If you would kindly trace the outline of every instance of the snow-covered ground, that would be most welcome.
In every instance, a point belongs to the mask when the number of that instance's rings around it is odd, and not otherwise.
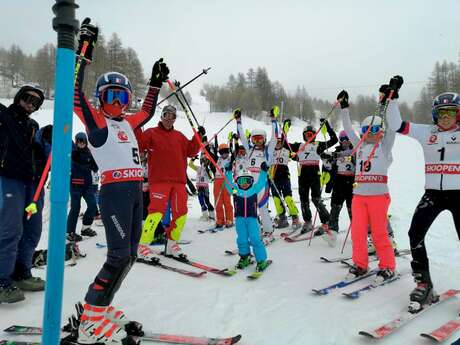
[[[215,336],[243,335],[241,345],[365,344],[371,342],[357,334],[360,329],[372,329],[393,317],[407,305],[408,295],[415,285],[409,275],[390,285],[363,296],[357,300],[345,300],[339,291],[326,296],[316,296],[311,293],[311,288],[320,288],[343,278],[347,271],[339,264],[320,263],[319,256],[338,256],[346,232],[341,232],[337,248],[331,248],[320,238],[315,238],[309,248],[305,242],[291,243],[278,240],[267,249],[274,263],[259,281],[248,281],[244,272],[232,277],[223,277],[209,273],[203,278],[191,278],[141,264],[135,265],[114,300],[114,305],[121,306],[130,317],[143,323],[145,328],[160,332]],[[408,138],[398,136],[393,150],[394,161],[389,174],[392,201],[390,209],[391,219],[399,247],[408,248],[408,231],[413,211],[423,192],[423,153],[416,142]],[[452,288],[460,288],[460,246],[450,213],[442,213],[432,226],[426,240],[435,288],[440,292]],[[198,234],[196,230],[209,227],[210,223],[199,221],[200,210],[197,198],[189,198],[189,218],[182,237],[193,241],[182,248],[190,257],[220,268],[233,266],[238,258],[225,255],[223,250],[235,248],[235,231],[227,230],[214,234]],[[66,267],[63,318],[73,312],[73,304],[84,297],[87,287],[103,263],[106,250],[96,248],[96,242],[105,242],[103,228],[95,228],[100,235],[82,242],[80,248],[89,255],[74,267]],[[439,307],[379,343],[384,344],[424,344],[429,343],[419,336],[420,332],[433,329],[459,314],[460,302],[457,298]],[[12,324],[41,325],[44,293],[26,293],[26,301],[10,305],[0,305],[0,330]],[[213,134],[230,118],[231,114],[209,113],[207,104],[196,96],[192,107],[200,120],[204,119],[208,133]],[[42,125],[52,122],[52,102],[46,102],[44,109],[33,116]],[[243,125],[249,129],[264,128],[269,134],[270,126],[244,117]],[[175,127],[191,137],[192,132],[184,116],[180,114]],[[301,140],[302,123],[296,123],[289,134],[290,141]],[[295,162],[291,163],[294,198],[298,200]],[[344,210],[340,219],[340,229],[346,230],[350,221]],[[410,267],[408,258],[397,258],[398,269],[406,269]],[[47,222],[39,248],[47,247]],[[167,259],[161,259],[167,264],[184,268],[190,267]],[[82,125],[74,119],[74,133],[83,129]],[[35,270],[34,274],[44,277],[45,270]],[[348,242],[345,248],[345,253],[350,253],[352,245]],[[158,118],[157,114],[148,126],[156,125]],[[352,290],[364,284],[357,283],[345,291]],[[221,137],[222,141],[229,131],[224,130]],[[235,131],[235,123],[227,128]]]

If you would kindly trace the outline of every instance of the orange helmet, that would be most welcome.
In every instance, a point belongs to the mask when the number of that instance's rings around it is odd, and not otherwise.
[[[229,150],[229,145],[225,143],[223,143],[218,146],[218,151],[225,150]]]

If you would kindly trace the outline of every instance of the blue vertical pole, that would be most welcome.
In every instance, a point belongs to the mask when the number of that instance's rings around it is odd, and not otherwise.
[[[75,10],[77,6],[74,0],[57,0],[52,10],[56,16],[53,20],[53,29],[58,33],[58,38],[56,58],[55,97],[53,125],[53,142],[51,176],[51,214],[48,245],[48,257],[43,324],[43,332],[42,341],[44,345],[58,345],[60,341],[64,267],[65,251],[65,233],[69,192],[70,151],[71,147],[73,104],[74,81],[75,55],[74,48],[75,34],[78,27],[78,22],[75,18]]]

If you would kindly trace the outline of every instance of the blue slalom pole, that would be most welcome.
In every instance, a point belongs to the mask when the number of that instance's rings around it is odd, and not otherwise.
[[[51,177],[51,213],[48,246],[48,256],[42,341],[43,345],[56,345],[60,344],[62,302],[65,254],[65,233],[67,214],[67,204],[69,196],[69,181],[73,106],[74,86],[75,53],[74,48],[75,34],[79,26],[78,22],[75,18],[75,10],[77,6],[74,0],[57,0],[52,10],[56,16],[53,20],[53,29],[58,33],[58,38],[56,58],[55,97],[53,124],[53,140]]]

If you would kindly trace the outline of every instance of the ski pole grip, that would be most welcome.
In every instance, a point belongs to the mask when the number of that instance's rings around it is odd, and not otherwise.
[[[73,50],[75,49],[75,35],[78,31],[79,27],[79,22],[75,18],[75,9],[79,7],[75,2],[75,0],[56,0],[56,4],[52,6],[53,12],[56,16],[52,21],[53,29],[58,33],[57,38],[57,48],[67,48]]]

